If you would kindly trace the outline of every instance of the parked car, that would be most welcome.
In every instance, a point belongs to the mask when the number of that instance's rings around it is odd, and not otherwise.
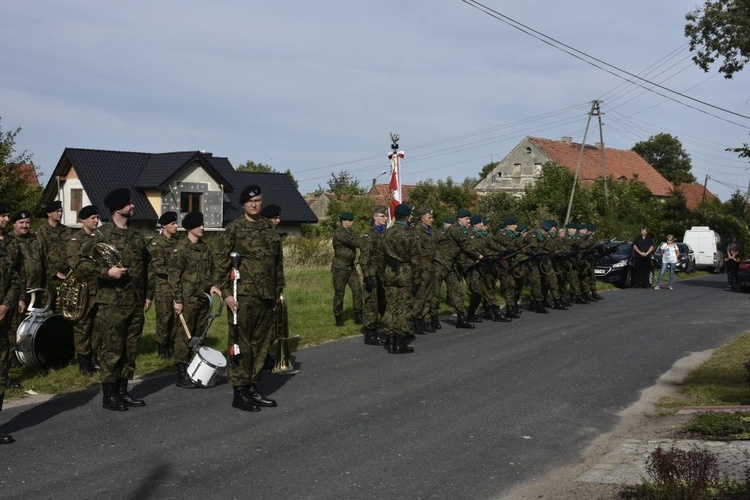
[[[687,243],[676,242],[680,255],[679,260],[675,267],[675,271],[683,271],[689,274],[693,273],[696,268],[695,255],[693,249]],[[652,261],[653,267],[657,272],[660,270],[662,262],[662,257],[658,246],[653,254]]]
[[[741,262],[739,267],[738,276],[738,282],[740,291],[745,292],[750,292],[750,259],[746,259]]]
[[[633,263],[632,242],[613,241],[609,243],[610,251],[598,259],[596,264],[595,271],[596,276],[599,281],[610,283],[623,288],[628,288],[632,286]]]

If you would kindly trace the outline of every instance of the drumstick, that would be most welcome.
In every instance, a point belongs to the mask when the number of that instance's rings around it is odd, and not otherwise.
[[[179,317],[186,334],[188,338],[188,340],[192,339],[192,336],[187,325],[183,315],[181,312],[178,316]]]

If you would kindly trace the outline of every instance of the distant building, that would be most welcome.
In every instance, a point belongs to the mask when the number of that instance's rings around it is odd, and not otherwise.
[[[99,206],[102,221],[109,220],[110,215],[103,202],[107,193],[116,188],[130,188],[135,206],[133,225],[146,230],[155,230],[158,217],[166,211],[177,211],[179,223],[187,212],[199,211],[204,214],[206,230],[218,230],[242,214],[239,196],[245,185],[258,184],[263,190],[264,204],[275,204],[282,207],[282,222],[277,229],[281,234],[299,234],[301,223],[317,223],[317,219],[302,197],[289,176],[284,173],[237,172],[227,158],[214,156],[209,152],[196,151],[161,153],[148,153],[66,148],[63,153],[43,193],[44,203],[61,199],[64,209],[63,224],[79,228],[77,214],[81,207],[91,204]]]
[[[674,187],[677,190],[681,190],[685,196],[687,208],[691,211],[693,211],[700,206],[702,202],[710,203],[719,199],[701,184],[681,184]]]
[[[479,194],[495,192],[505,192],[519,196],[523,193],[525,187],[532,184],[541,176],[543,167],[547,162],[553,162],[575,173],[582,144],[574,143],[568,136],[559,141],[533,137],[526,137],[484,178],[474,187]],[[662,198],[669,196],[672,185],[636,152],[605,147],[606,175],[618,180],[632,179],[636,178],[645,184],[655,197]],[[602,150],[598,144],[594,146],[585,144],[578,178],[581,183],[589,183],[603,177]]]

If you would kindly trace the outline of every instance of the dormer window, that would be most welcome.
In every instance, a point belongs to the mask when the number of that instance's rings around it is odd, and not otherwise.
[[[181,197],[180,212],[183,213],[193,212],[197,212],[201,211],[201,198],[203,193],[197,192],[181,192]]]

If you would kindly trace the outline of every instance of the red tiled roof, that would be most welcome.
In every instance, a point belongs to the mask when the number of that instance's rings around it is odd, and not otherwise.
[[[390,194],[389,184],[374,184],[368,193],[369,196],[372,197],[376,205],[381,205],[386,206],[389,204]],[[402,202],[408,202],[410,192],[416,185],[402,185]]]
[[[606,173],[615,179],[632,179],[636,177],[645,184],[654,196],[667,197],[673,186],[639,155],[633,151],[605,148]],[[533,137],[529,137],[547,156],[550,160],[575,172],[582,145],[573,142],[559,141]],[[584,182],[589,182],[602,177],[602,157],[600,148],[594,146],[586,145],[584,151],[578,178]]]
[[[702,184],[681,184],[675,187],[676,190],[681,190],[685,196],[687,208],[692,211],[696,209],[701,203],[703,201],[704,187]],[[709,202],[719,199],[707,189],[705,189],[705,202]]]
[[[24,180],[29,187],[39,187],[40,185],[34,165],[32,161],[31,163],[15,164],[8,164],[7,167],[12,171],[16,170],[17,174],[19,178]]]

